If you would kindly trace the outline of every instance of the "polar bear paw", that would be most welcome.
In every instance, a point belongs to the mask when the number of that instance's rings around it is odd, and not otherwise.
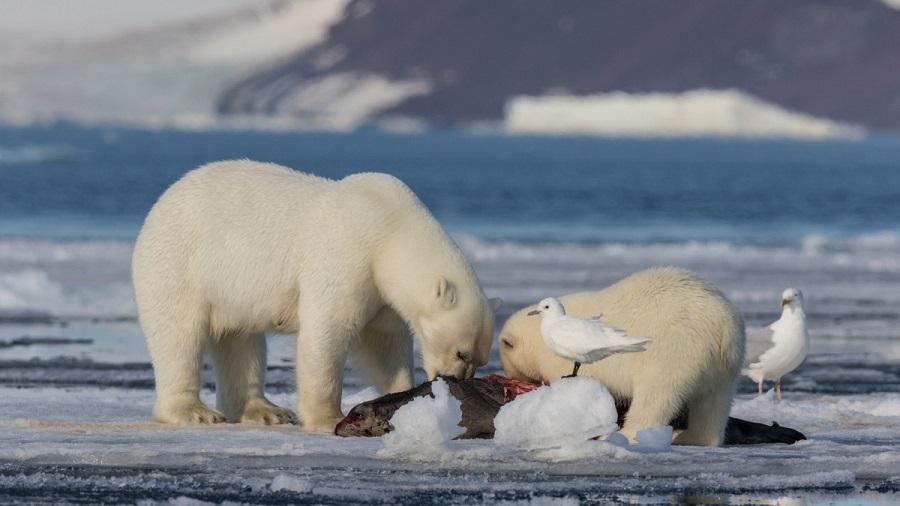
[[[248,402],[241,417],[241,423],[272,425],[285,424],[292,424],[296,425],[298,423],[296,415],[292,411],[280,407],[270,403],[264,399],[256,399]]]
[[[302,423],[302,428],[304,432],[327,433],[334,433],[336,425],[343,419],[343,416],[335,416],[331,417],[325,417],[308,420],[304,419]]]
[[[154,420],[158,422],[184,425],[195,424],[210,424],[225,423],[226,419],[225,415],[215,410],[208,408],[198,400],[175,404],[162,409],[158,408],[154,410]]]

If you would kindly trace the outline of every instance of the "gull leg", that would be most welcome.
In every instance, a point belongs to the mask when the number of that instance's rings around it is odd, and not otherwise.
[[[775,383],[776,395],[777,400],[780,402],[782,401],[781,379],[777,379]]]
[[[574,364],[573,370],[571,374],[566,376],[563,376],[563,378],[567,378],[576,377],[578,373],[578,371],[581,365],[581,363],[576,361]]]
[[[762,395],[764,386],[763,388],[764,381],[762,380],[761,379],[758,383],[758,395]]]

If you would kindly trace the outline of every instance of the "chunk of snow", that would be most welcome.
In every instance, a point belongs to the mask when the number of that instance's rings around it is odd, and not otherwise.
[[[312,491],[312,487],[309,481],[299,477],[285,474],[278,474],[272,481],[270,488],[273,492],[281,491],[300,492],[304,493]]]
[[[617,413],[613,398],[600,383],[588,376],[563,379],[520,396],[503,406],[495,418],[495,440],[496,444],[528,448],[546,448],[575,442],[584,443],[593,437],[610,434],[617,429]]]
[[[432,383],[432,396],[418,397],[397,410],[390,420],[394,430],[382,437],[386,448],[380,454],[387,456],[422,457],[431,457],[438,456],[446,452],[446,443],[463,433],[465,429],[459,426],[462,415],[461,407],[459,401],[451,395],[447,383],[439,378]]]
[[[630,443],[627,437],[622,434],[617,432],[611,434],[607,437],[605,441],[616,446],[624,448],[628,447]]]
[[[644,449],[660,451],[666,451],[671,449],[673,430],[672,426],[661,426],[652,428],[644,429],[637,432],[636,437],[636,444],[640,449]]]

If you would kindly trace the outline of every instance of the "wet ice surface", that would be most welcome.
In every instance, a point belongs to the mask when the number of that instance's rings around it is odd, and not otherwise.
[[[180,428],[150,424],[153,377],[144,343],[134,318],[127,277],[130,245],[0,243],[0,301],[5,309],[0,314],[0,503],[18,500],[38,503],[167,501],[333,503],[433,504],[626,502],[631,503],[709,502],[772,503],[788,497],[814,503],[896,503],[900,498],[900,334],[900,237],[888,235],[830,244],[814,237],[795,248],[696,243],[649,245],[553,245],[483,242],[467,237],[460,238],[489,294],[508,300],[499,321],[519,307],[544,297],[603,286],[635,270],[662,263],[688,267],[718,284],[755,326],[777,319],[777,298],[784,286],[802,287],[809,300],[813,342],[805,365],[785,379],[786,402],[778,404],[765,397],[757,399],[751,380],[742,381],[733,415],[756,422],[777,422],[800,430],[810,439],[791,446],[774,445],[709,449],[673,447],[666,451],[644,452],[596,441],[536,450],[484,441],[450,441],[439,454],[384,452],[384,440],[304,434],[295,427],[224,426]],[[293,342],[289,337],[271,336],[266,391],[279,404],[294,408]],[[348,367],[345,377],[345,409],[374,395],[366,379]],[[203,374],[205,401],[213,403],[213,375],[208,367]],[[493,359],[479,374],[500,372],[495,349]]]
[[[439,454],[415,450],[384,452],[385,444],[381,438],[346,438],[301,433],[296,427],[259,427],[240,425],[179,428],[148,423],[154,394],[149,388],[82,385],[73,386],[33,385],[20,388],[8,384],[0,388],[0,502],[15,500],[54,503],[63,500],[118,503],[142,499],[163,500],[184,496],[206,501],[340,503],[366,502],[424,504],[517,502],[548,499],[580,501],[669,502],[699,495],[736,502],[794,497],[816,500],[865,499],[886,504],[900,498],[900,385],[895,381],[890,392],[863,394],[818,393],[788,389],[785,403],[777,404],[768,396],[740,395],[732,414],[759,422],[775,421],[802,430],[810,439],[792,446],[772,445],[710,449],[674,447],[667,451],[644,453],[596,441],[531,450],[485,441],[450,441]],[[373,391],[348,384],[345,408],[371,396]],[[274,402],[294,408],[294,392],[270,390]],[[203,400],[213,403],[214,393],[206,389]]]

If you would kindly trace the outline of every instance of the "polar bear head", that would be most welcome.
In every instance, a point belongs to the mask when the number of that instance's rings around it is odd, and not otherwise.
[[[517,380],[541,383],[545,378],[558,377],[558,370],[571,369],[571,363],[553,354],[544,343],[541,337],[540,326],[540,319],[527,316],[529,312],[538,306],[529,306],[512,315],[503,326],[498,336],[500,360],[506,375]]]
[[[426,299],[430,301],[411,324],[421,343],[424,368],[430,380],[443,374],[460,378],[471,378],[477,368],[487,363],[494,334],[494,314],[501,304],[500,299],[487,299],[477,286],[463,289],[451,279],[439,276]]]

